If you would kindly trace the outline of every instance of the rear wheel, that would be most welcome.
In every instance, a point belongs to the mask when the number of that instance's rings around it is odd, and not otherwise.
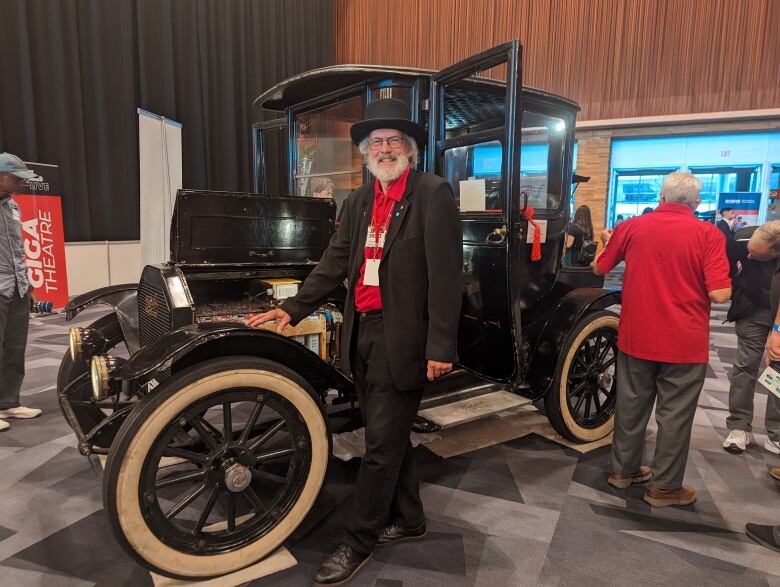
[[[275,550],[300,525],[323,485],[330,449],[325,417],[316,394],[306,382],[289,369],[271,361],[250,357],[227,357],[208,361],[181,371],[141,400],[120,429],[108,458],[103,484],[104,506],[120,544],[138,561],[159,573],[185,579],[223,575],[253,564]]]
[[[559,434],[574,442],[593,442],[606,436],[613,431],[616,393],[617,332],[619,319],[616,314],[603,310],[586,314],[569,336],[566,342],[557,367],[555,382],[545,397],[545,409],[550,422]]]

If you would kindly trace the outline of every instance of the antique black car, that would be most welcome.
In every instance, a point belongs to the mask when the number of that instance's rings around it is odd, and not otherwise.
[[[59,374],[58,393],[63,412],[77,434],[82,454],[108,454],[104,478],[104,506],[119,542],[138,561],[165,575],[186,578],[220,575],[245,567],[272,552],[301,524],[323,485],[331,449],[327,412],[355,403],[354,389],[348,375],[339,371],[338,338],[342,296],[337,290],[316,314],[284,334],[244,327],[243,316],[272,307],[295,289],[317,263],[336,227],[338,207],[350,191],[370,178],[347,132],[370,101],[386,96],[404,100],[430,132],[421,167],[445,177],[452,185],[461,214],[463,233],[463,302],[458,339],[459,367],[427,388],[417,426],[432,431],[539,399],[556,431],[571,441],[590,443],[611,433],[615,403],[616,315],[607,308],[619,302],[619,293],[602,289],[587,269],[561,269],[572,187],[574,125],[578,106],[569,100],[521,86],[521,48],[512,41],[439,72],[372,66],[337,66],[311,71],[282,82],[256,98],[256,106],[285,115],[254,127],[257,194],[180,191],[172,221],[170,262],[144,268],[140,283],[106,288],[75,298],[67,308],[69,318],[98,302],[115,310],[86,328],[75,328]],[[532,259],[533,226],[539,235],[541,258]],[[488,69],[499,80],[476,75]]]

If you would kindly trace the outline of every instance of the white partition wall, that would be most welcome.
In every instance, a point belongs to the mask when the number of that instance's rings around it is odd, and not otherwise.
[[[107,245],[106,241],[98,241],[96,242],[78,242],[65,244],[66,263],[70,297],[77,295],[99,288],[111,285],[109,277]]]
[[[141,245],[139,241],[98,241],[96,242],[81,242],[65,243],[65,250],[69,288],[69,295],[74,296],[102,287],[127,283],[135,283],[139,281],[143,265],[141,261]]]
[[[169,246],[170,224],[176,192],[182,185],[181,124],[161,116],[138,109],[139,133],[140,202],[141,260],[143,264],[154,264],[168,260],[170,251]]]

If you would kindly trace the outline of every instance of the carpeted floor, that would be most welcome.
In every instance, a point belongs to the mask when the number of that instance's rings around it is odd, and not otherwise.
[[[727,412],[728,378],[736,343],[732,325],[722,325],[723,309],[713,312],[710,368],[696,418],[686,478],[699,492],[698,502],[685,508],[652,509],[641,500],[641,486],[618,492],[607,485],[609,447],[600,448],[584,455],[535,434],[448,459],[441,459],[423,447],[417,448],[430,533],[425,541],[382,548],[353,584],[379,587],[429,585],[661,585],[780,585],[780,555],[751,542],[742,532],[747,521],[780,524],[779,485],[767,473],[780,459],[763,451],[763,410],[767,396],[760,389],[756,396],[755,442],[743,456],[733,456],[721,450]],[[32,321],[23,403],[44,409],[44,416],[34,421],[11,421],[13,427],[0,435],[0,585],[80,586],[85,585],[152,585],[149,573],[122,553],[114,541],[102,511],[99,466],[76,453],[74,437],[59,412],[54,391],[56,372],[67,340],[64,318],[57,314]],[[341,523],[349,509],[351,485],[359,460],[345,462],[334,460],[326,487],[307,521],[286,544],[300,564],[251,585],[307,585],[315,566],[338,542]],[[93,309],[78,322],[91,322],[100,314]],[[655,428],[651,425],[647,450],[652,450]]]

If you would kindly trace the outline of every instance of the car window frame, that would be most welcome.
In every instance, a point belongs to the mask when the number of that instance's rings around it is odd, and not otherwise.
[[[369,93],[366,82],[360,82],[292,106],[288,110],[289,145],[290,151],[288,173],[289,192],[291,196],[300,197],[296,195],[297,168],[298,160],[296,118],[300,115],[327,107],[354,97],[361,97],[363,101],[363,108],[367,106]],[[363,181],[365,184],[367,171],[363,165]]]

